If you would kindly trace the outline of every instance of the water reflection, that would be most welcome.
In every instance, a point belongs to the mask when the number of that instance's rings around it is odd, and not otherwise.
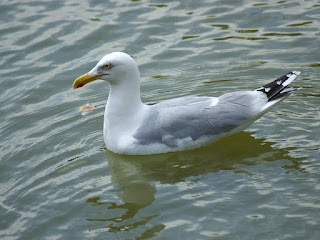
[[[147,156],[132,156],[120,155],[107,151],[106,154],[112,175],[112,181],[116,187],[123,188],[133,181],[140,181],[168,183],[174,183],[185,180],[188,177],[201,175],[222,170],[244,171],[244,166],[253,165],[262,160],[269,161],[289,158],[287,149],[276,149],[272,147],[273,143],[265,142],[264,139],[256,139],[248,132],[242,132],[238,134],[221,140],[209,146],[203,148],[187,151]]]
[[[100,197],[88,199],[87,202],[98,207],[102,205],[106,206],[103,215],[96,218],[86,219],[91,222],[104,222],[105,225],[93,231],[104,231],[118,233],[120,238],[124,232],[144,228],[143,232],[134,238],[139,239],[151,238],[158,233],[167,227],[162,224],[158,224],[154,225],[153,219],[161,216],[161,210],[155,212],[153,208],[147,208],[155,204],[157,188],[161,184],[173,184],[195,178],[199,180],[199,176],[224,170],[230,170],[236,173],[244,173],[251,176],[248,166],[256,165],[263,161],[290,160],[290,166],[283,166],[284,168],[300,170],[300,159],[291,158],[288,152],[295,149],[279,149],[272,147],[274,143],[268,142],[263,139],[254,138],[250,132],[242,132],[238,134],[224,139],[204,148],[188,151],[147,156],[133,156],[119,155],[106,150],[106,156],[108,161],[111,174],[111,180],[114,187],[114,192],[121,202],[100,202]]]
[[[103,228],[110,232],[119,232],[137,228],[139,226],[147,226],[150,221],[161,214],[152,212],[152,214],[147,211],[141,212],[141,210],[151,205],[156,200],[157,184],[173,184],[194,176],[200,176],[204,174],[216,172],[223,170],[229,170],[250,174],[245,166],[255,165],[262,161],[273,161],[281,159],[291,159],[288,155],[289,151],[285,149],[276,149],[272,147],[273,143],[265,142],[264,139],[257,139],[253,137],[247,132],[243,132],[233,136],[229,137],[215,143],[210,146],[199,149],[188,151],[156,155],[148,156],[128,156],[115,154],[106,150],[106,156],[108,160],[112,178],[112,182],[122,203],[109,203],[108,211],[117,210],[117,216],[97,219],[87,219],[90,221],[99,221],[108,222],[108,225]],[[156,225],[147,229],[140,237],[152,237],[158,232],[164,229],[165,225]],[[293,168],[299,168],[298,160],[291,158]],[[88,199],[89,203],[95,199]]]

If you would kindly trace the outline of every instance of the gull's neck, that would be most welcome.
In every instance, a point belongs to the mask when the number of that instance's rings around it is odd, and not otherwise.
[[[142,103],[140,95],[140,85],[139,76],[134,79],[130,79],[133,81],[126,81],[121,83],[115,84],[110,83],[110,90],[105,112],[105,129],[107,129],[111,135],[116,136],[131,133],[139,127],[145,112],[147,110],[148,106]]]
[[[112,85],[111,83],[107,106],[108,107],[110,111],[115,111],[122,114],[126,115],[128,113],[136,112],[140,110],[144,105],[141,100],[140,93],[140,85],[138,84],[125,85],[125,86],[120,84],[118,85]]]
[[[142,103],[140,96],[140,85],[138,80],[138,84],[120,85],[114,85],[110,84],[110,90],[108,100],[105,111],[104,120],[104,139],[105,143],[109,149],[114,149],[114,151],[117,151],[127,144],[129,142],[130,144],[132,134],[140,127],[143,120],[144,115],[149,107]]]

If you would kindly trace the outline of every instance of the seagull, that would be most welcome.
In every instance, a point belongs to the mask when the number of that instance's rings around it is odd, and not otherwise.
[[[255,90],[239,91],[226,93],[218,97],[200,96],[187,96],[166,100],[153,105],[144,104],[141,100],[140,91],[140,73],[137,65],[131,56],[122,52],[114,52],[104,56],[91,71],[77,78],[72,85],[74,89],[79,88],[97,79],[104,80],[110,83],[110,89],[104,115],[103,136],[107,149],[117,154],[134,155],[149,155],[193,149],[210,144],[222,138],[244,130],[256,120],[291,94],[295,89],[287,88],[289,84],[299,76],[300,71],[293,71]]]

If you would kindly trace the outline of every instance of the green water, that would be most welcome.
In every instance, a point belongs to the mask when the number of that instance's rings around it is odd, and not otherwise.
[[[320,2],[315,0],[271,1],[220,0],[208,1],[184,0],[176,1],[127,0],[91,1],[8,1],[0,1],[0,77],[1,81],[0,96],[0,214],[0,239],[13,239],[316,239],[320,239],[320,115],[319,106],[320,46]],[[74,79],[90,70],[103,55],[114,51],[125,51],[134,57],[141,71],[143,101],[150,104],[175,97],[190,95],[204,95],[217,96],[225,92],[256,88],[292,70],[302,71],[301,75],[292,85],[300,89],[245,131],[204,148],[192,151],[140,157],[119,156],[105,150],[102,135],[103,114],[109,86],[104,82],[96,81],[76,91],[71,89]],[[97,108],[86,115],[79,111],[79,107],[89,103]]]

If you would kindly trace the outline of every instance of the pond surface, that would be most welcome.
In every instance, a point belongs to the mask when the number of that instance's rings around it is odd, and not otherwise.
[[[320,64],[320,3],[312,0],[274,1],[222,0],[206,1],[186,0],[174,1],[150,0],[34,1],[3,0],[0,4],[0,74],[1,78],[0,99],[0,160],[0,239],[13,239],[320,239]],[[109,88],[108,83],[97,81],[75,91],[71,88],[74,79],[90,70],[103,55],[114,51],[125,51],[134,57],[141,71],[143,101],[149,104],[179,96],[196,95],[218,96],[225,92],[256,88],[292,70],[302,71],[301,75],[292,85],[299,90],[243,132],[206,147],[191,151],[140,157],[120,156],[105,150],[102,135],[103,114]],[[87,104],[95,106],[94,110],[85,112],[78,109]]]

